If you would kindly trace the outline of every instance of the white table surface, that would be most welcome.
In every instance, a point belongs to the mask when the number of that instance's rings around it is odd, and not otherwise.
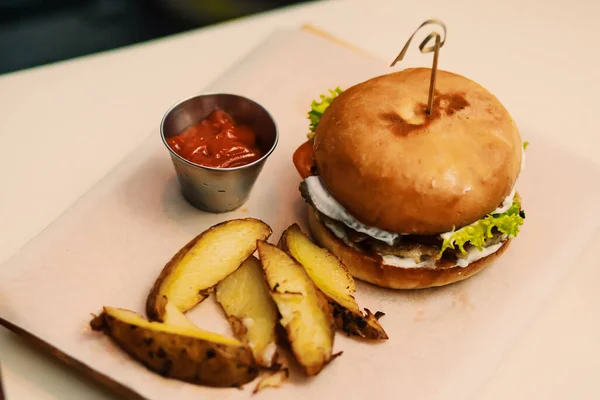
[[[416,2],[397,1],[330,1],[289,8],[140,45],[21,72],[0,76],[0,248],[0,262],[7,259],[63,212],[151,133],[155,132],[164,111],[175,101],[196,93],[277,28],[311,23],[386,59],[392,59],[406,39],[395,19],[401,13],[413,13],[418,21],[434,16],[456,23],[472,23],[478,36],[489,34],[495,38],[511,35],[521,35],[522,44],[504,54],[515,63],[503,63],[503,71],[523,80],[524,89],[547,91],[547,104],[534,110],[548,116],[538,129],[567,148],[600,164],[598,128],[593,125],[595,95],[600,92],[600,62],[593,42],[600,32],[595,17],[600,15],[600,2],[589,0],[538,0],[472,1],[468,0]],[[600,245],[600,234],[592,239],[587,251],[574,261],[571,271],[518,341],[480,395],[479,399],[600,399],[600,386],[596,382],[600,366],[600,296],[596,288],[600,279],[600,264],[592,251]],[[0,361],[8,399],[114,399],[110,393],[37,350],[31,350],[22,339],[0,327]],[[568,132],[553,129],[552,114],[572,112],[573,126]],[[471,70],[462,72],[479,81],[500,71],[487,68],[483,70],[474,62]],[[511,96],[527,96],[527,92],[511,93],[495,87],[496,94],[510,103]],[[454,44],[453,51],[476,51]],[[600,189],[600,182],[589,182]]]

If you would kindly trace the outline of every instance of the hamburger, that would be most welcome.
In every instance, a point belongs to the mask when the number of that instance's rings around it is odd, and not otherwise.
[[[308,223],[314,240],[340,259],[354,277],[386,288],[413,289],[447,285],[473,276],[503,254],[518,233],[526,218],[515,185],[524,165],[524,145],[517,127],[507,110],[496,97],[479,84],[461,75],[438,70],[432,110],[428,114],[427,107],[431,68],[412,68],[379,76],[343,90],[336,88],[312,103],[309,114],[310,126],[308,141],[295,151],[293,160],[302,178],[299,191],[308,205]]]

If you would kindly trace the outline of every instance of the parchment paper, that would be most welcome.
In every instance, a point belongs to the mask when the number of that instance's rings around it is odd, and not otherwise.
[[[165,262],[192,237],[217,222],[236,217],[253,216],[268,222],[274,230],[272,241],[290,224],[298,221],[305,230],[305,206],[297,188],[300,180],[290,160],[294,149],[305,140],[308,124],[306,113],[312,98],[340,84],[343,88],[386,71],[386,64],[300,30],[279,31],[205,91],[241,93],[260,102],[274,115],[280,130],[280,143],[263,170],[247,204],[235,212],[218,215],[202,213],[188,205],[180,195],[171,162],[157,131],[80,201],[0,268],[0,317],[32,333],[72,357],[150,399],[248,399],[255,384],[248,384],[244,390],[205,388],[159,377],[128,357],[101,334],[89,331],[89,319],[105,305],[124,307],[143,313],[146,295]],[[521,234],[495,264],[470,280],[440,289],[401,292],[382,289],[359,283],[357,299],[362,306],[387,313],[381,320],[391,339],[374,345],[337,335],[335,349],[345,352],[315,378],[307,379],[296,373],[284,387],[259,393],[258,398],[320,399],[331,398],[427,399],[470,398],[491,375],[509,346],[568,269],[598,226],[600,197],[592,182],[600,181],[597,170],[547,142],[530,121],[517,121],[525,140],[532,142],[527,151],[527,165],[518,183],[528,217]],[[190,312],[190,317],[202,327],[230,334],[226,321],[212,299]]]

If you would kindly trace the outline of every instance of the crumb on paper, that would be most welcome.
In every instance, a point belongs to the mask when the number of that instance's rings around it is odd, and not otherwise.
[[[374,315],[374,317],[378,320],[387,314],[383,313],[385,312],[380,311],[376,311]]]
[[[242,209],[241,207],[239,211],[243,213],[247,213],[249,212],[248,208],[244,207]]]
[[[454,292],[452,295],[453,299],[452,301],[452,305],[453,307],[457,306],[463,308],[474,308],[473,304],[470,301],[468,294],[464,292]]]
[[[256,393],[265,388],[277,388],[281,386],[284,382],[288,380],[289,376],[289,368],[283,368],[275,371],[270,372],[262,378],[260,380],[252,393]]]
[[[424,319],[424,310],[420,309],[419,309],[416,314],[415,320],[418,321],[420,321]]]
[[[86,321],[87,322],[82,323],[81,329],[81,333],[86,334],[92,332],[93,332],[90,322]],[[96,316],[97,315],[91,314],[92,318],[95,318]]]

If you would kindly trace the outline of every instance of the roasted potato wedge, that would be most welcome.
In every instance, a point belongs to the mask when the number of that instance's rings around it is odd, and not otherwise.
[[[263,241],[258,241],[258,249],[262,267],[273,298],[281,315],[281,323],[286,330],[291,347],[296,359],[309,376],[316,375],[331,361],[334,341],[334,334],[333,319],[331,307],[325,297],[314,284],[301,266],[285,252],[273,245]]]
[[[276,356],[277,344],[276,328],[279,318],[276,306],[270,294],[259,259],[251,256],[234,272],[217,285],[215,291],[217,300],[224,309],[236,337],[250,346],[259,365],[270,368]]]
[[[250,348],[237,340],[194,327],[186,328],[180,326],[148,321],[138,314],[128,310],[104,306],[103,312],[90,322],[92,329],[103,332],[132,357],[139,361],[149,369],[163,376],[202,385],[220,387],[238,387],[256,378],[258,370]]]
[[[164,310],[158,304],[163,296],[167,297],[169,302],[184,313],[202,301],[206,298],[206,290],[213,287],[239,267],[256,249],[256,240],[265,240],[271,235],[272,231],[268,225],[258,219],[248,218],[227,221],[214,226],[200,234],[185,246],[166,264],[155,283],[147,299],[146,312],[150,320],[163,321],[164,315],[160,313]]]
[[[303,266],[309,276],[316,285],[332,302],[334,319],[337,328],[348,334],[362,337],[368,339],[389,339],[375,315],[366,310],[366,314],[362,313],[353,295],[355,291],[355,281],[343,263],[329,252],[313,243],[307,235],[303,233],[297,224],[293,224],[283,234],[280,240],[279,246],[286,251]]]
[[[161,311],[161,315],[163,315],[163,323],[170,325],[176,326],[181,328],[193,330],[198,329],[202,330],[184,315],[176,306],[169,302],[166,296],[162,296],[158,306]]]

